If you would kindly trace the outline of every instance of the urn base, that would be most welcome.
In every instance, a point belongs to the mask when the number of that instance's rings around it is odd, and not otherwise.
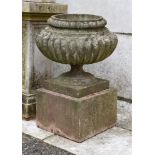
[[[95,93],[109,88],[109,81],[104,79],[100,79],[95,77],[90,73],[89,72],[85,72],[82,68],[82,65],[71,65],[71,70],[68,72],[62,74],[58,77],[50,79],[44,81],[43,87],[48,90],[50,90],[54,92],[58,92],[58,93],[67,95],[78,98],[83,97],[87,95]]]
[[[107,89],[78,98],[67,95],[49,90],[42,88],[38,90],[38,99],[36,109],[37,107],[36,114],[37,126],[41,128],[72,140],[77,142],[81,142],[97,134],[102,132],[107,129],[115,125],[117,117],[117,95],[116,90],[111,88]]]
[[[70,77],[66,76],[66,77],[62,75],[56,78],[45,80],[43,86],[45,89],[50,90],[54,92],[56,92],[78,98],[83,97],[87,95],[95,93],[109,88],[109,81],[107,80],[100,79],[95,77],[89,73],[88,74],[89,76],[84,78],[82,77]],[[86,71],[85,74],[87,74]]]

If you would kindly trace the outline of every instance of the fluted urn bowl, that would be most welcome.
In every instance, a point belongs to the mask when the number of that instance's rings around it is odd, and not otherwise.
[[[84,14],[58,14],[60,15],[55,15],[49,18],[48,21],[48,26],[44,29],[37,35],[36,39],[36,43],[42,54],[51,60],[64,64],[69,64],[74,66],[86,64],[90,64],[98,62],[103,60],[112,54],[117,44],[117,38],[115,34],[110,32],[105,26],[107,23],[105,19],[103,17],[94,15]]]

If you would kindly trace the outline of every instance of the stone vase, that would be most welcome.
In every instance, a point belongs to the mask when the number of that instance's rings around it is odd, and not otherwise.
[[[48,26],[39,33],[36,38],[36,43],[42,54],[49,59],[56,62],[64,64],[71,64],[71,71],[64,73],[57,78],[46,80],[44,84],[44,88],[38,89],[37,118],[37,125],[42,128],[78,142],[80,142],[101,132],[113,126],[116,121],[116,103],[117,99],[116,90],[109,88],[109,80],[98,79],[91,74],[83,70],[82,66],[85,64],[92,64],[103,60],[111,55],[116,47],[118,41],[116,35],[108,30],[105,26],[107,23],[103,17],[94,15],[82,14],[61,14],[59,15],[55,15],[48,19]]]
[[[73,66],[77,65],[90,64],[98,62],[103,60],[112,54],[117,44],[117,38],[115,34],[110,32],[105,26],[107,23],[105,19],[104,19],[100,16],[81,14],[80,15],[76,14],[63,14],[61,15],[52,16],[52,17],[48,19],[48,24],[50,24],[37,35],[36,42],[38,47],[42,53],[44,55],[51,60],[61,63],[65,64],[69,64]]]

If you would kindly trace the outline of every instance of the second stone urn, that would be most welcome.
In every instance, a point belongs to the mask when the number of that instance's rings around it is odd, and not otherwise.
[[[105,26],[107,23],[105,19],[100,16],[84,14],[62,14],[56,15],[48,19],[48,26],[37,35],[36,39],[36,43],[42,54],[51,60],[57,62],[71,65],[71,70],[55,78],[44,81],[44,88],[38,89],[38,100],[36,114],[37,123],[38,127],[42,128],[75,141],[81,142],[115,125],[117,112],[116,107],[117,98],[116,91],[109,87],[109,80],[98,79],[91,74],[83,70],[82,66],[85,64],[92,64],[103,60],[112,54],[117,44],[117,38],[115,34],[110,32]]]

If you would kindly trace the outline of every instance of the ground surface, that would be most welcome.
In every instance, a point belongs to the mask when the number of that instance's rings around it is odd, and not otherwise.
[[[22,149],[23,155],[72,155],[74,154],[65,151],[61,149],[48,144],[44,142],[43,141],[28,135],[24,134],[22,134]]]

